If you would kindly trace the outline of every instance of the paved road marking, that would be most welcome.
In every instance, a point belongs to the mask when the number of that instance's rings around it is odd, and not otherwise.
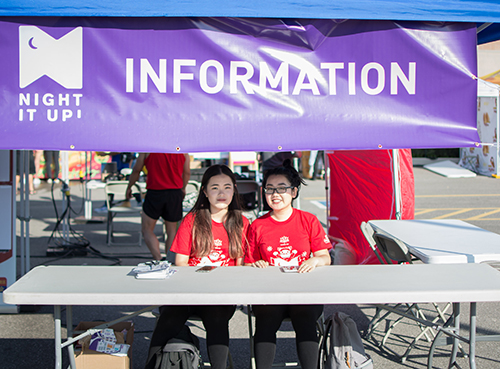
[[[438,210],[439,209],[428,209],[417,211],[417,209],[415,209],[415,216],[416,216],[424,214]]]
[[[443,219],[448,218],[452,216],[464,213],[469,211],[473,209],[467,208],[465,209],[461,209],[451,213],[445,214],[441,216],[435,217],[432,219]]]
[[[500,194],[450,194],[446,195],[417,195],[414,197],[419,198],[427,198],[456,197],[500,197]]]
[[[468,218],[465,220],[481,220],[485,217],[490,215],[495,214],[500,212],[500,209],[495,209],[497,210],[493,210],[474,217]],[[489,218],[488,220],[490,220]]]
[[[434,219],[445,219],[447,218],[464,220],[465,221],[472,220],[476,220],[478,221],[483,220],[487,221],[500,220],[500,218],[486,218],[491,215],[500,213],[500,208],[496,207],[479,207],[477,208],[442,208],[420,209],[415,209],[415,217],[419,217],[421,219],[425,218]],[[473,216],[456,218],[455,215],[462,214],[469,212],[477,211],[481,211],[484,210],[489,210]],[[449,211],[446,213],[436,217],[422,216],[433,212],[442,212],[445,211]]]
[[[318,207],[318,208],[323,209],[327,209],[326,205],[326,201],[320,201],[312,200],[314,201],[310,201],[310,202]]]

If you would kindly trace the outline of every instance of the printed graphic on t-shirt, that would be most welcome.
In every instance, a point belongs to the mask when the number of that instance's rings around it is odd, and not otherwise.
[[[205,256],[201,258],[194,257],[190,258],[189,263],[190,266],[197,266],[197,265],[201,266],[205,265],[222,266],[229,266],[230,258],[228,254],[223,251],[222,242],[219,238],[214,240],[214,245],[209,255]]]
[[[270,255],[270,264],[276,266],[299,266],[302,262],[308,258],[307,252],[304,251],[303,253],[299,254],[298,250],[294,249],[292,245],[290,245],[289,237],[283,235],[280,239],[279,246],[275,247],[271,246],[271,245],[267,247],[268,254]]]

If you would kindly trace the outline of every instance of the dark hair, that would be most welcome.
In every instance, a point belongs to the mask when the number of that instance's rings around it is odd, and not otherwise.
[[[233,172],[225,165],[213,165],[206,170],[202,178],[201,186],[198,198],[195,204],[189,213],[193,214],[193,219],[192,240],[193,238],[192,253],[197,257],[207,256],[212,249],[213,245],[212,222],[210,211],[210,204],[208,199],[204,192],[211,178],[218,175],[227,175],[232,181],[234,188],[233,198],[228,208],[228,212],[224,223],[224,227],[228,235],[229,243],[229,256],[233,259],[243,256],[242,240],[243,222],[238,191],[236,185],[236,178]]]
[[[302,179],[297,171],[292,165],[290,159],[285,159],[282,166],[270,169],[265,172],[263,180],[262,187],[265,188],[269,177],[275,175],[281,175],[285,176],[290,183],[292,187],[297,188],[297,193],[294,199],[298,197],[301,185],[306,185],[305,181]]]

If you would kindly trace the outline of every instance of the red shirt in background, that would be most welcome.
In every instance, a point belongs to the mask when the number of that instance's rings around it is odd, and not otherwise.
[[[185,159],[184,154],[150,153],[145,159],[144,164],[147,170],[147,189],[153,190],[182,189],[184,185],[183,180],[183,174]]]

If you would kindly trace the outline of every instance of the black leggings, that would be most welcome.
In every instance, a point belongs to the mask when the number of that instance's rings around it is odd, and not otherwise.
[[[273,363],[276,349],[276,334],[283,320],[287,317],[291,318],[292,324],[296,334],[296,346],[298,356],[302,369],[316,369],[318,362],[318,347],[319,339],[316,328],[316,323],[323,311],[323,305],[256,305],[252,307],[256,320],[256,330],[254,339],[255,345],[255,356],[257,369],[270,369]]]
[[[229,339],[229,331],[228,324],[235,311],[236,306],[162,306],[160,309],[160,316],[157,322],[152,336],[146,365],[146,369],[154,368],[156,352],[162,349],[169,340],[178,335],[188,318],[194,315],[198,316],[202,319],[206,332],[207,349],[212,368],[217,369],[225,369],[227,362]]]

